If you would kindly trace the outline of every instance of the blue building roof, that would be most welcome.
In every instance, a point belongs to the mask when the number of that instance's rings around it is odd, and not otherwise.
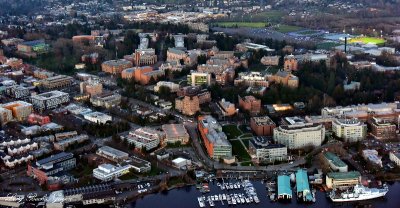
[[[296,173],[296,181],[297,193],[302,192],[306,196],[307,200],[311,200],[312,198],[312,197],[308,180],[308,176],[306,171],[301,169],[299,169]]]
[[[33,46],[41,44],[45,44],[45,41],[42,39],[38,39],[40,40],[26,41],[21,44],[29,46]]]
[[[290,177],[286,175],[281,175],[279,176],[278,177],[278,195],[288,195],[292,196],[292,193],[290,185]]]
[[[71,158],[73,157],[73,153],[67,152],[62,152],[57,154],[56,154],[38,161],[35,163],[39,166],[46,164],[55,162],[61,159],[67,158]]]

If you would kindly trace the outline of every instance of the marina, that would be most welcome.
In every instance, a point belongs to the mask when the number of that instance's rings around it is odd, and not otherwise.
[[[249,180],[243,180],[233,181],[229,180],[226,182],[222,178],[222,182],[218,181],[216,183],[216,187],[223,193],[217,194],[206,194],[200,187],[200,191],[204,195],[197,197],[199,203],[199,207],[205,207],[208,205],[213,208],[216,204],[221,205],[232,205],[243,204],[241,205],[250,204],[257,204],[261,202],[254,187],[252,182]]]
[[[222,204],[220,200],[214,202],[214,207],[230,207],[232,206],[240,208],[266,207],[271,208],[296,208],[300,206],[304,206],[316,208],[321,207],[327,207],[325,208],[341,206],[340,207],[350,208],[358,206],[362,206],[378,208],[397,207],[400,203],[400,199],[398,196],[400,189],[400,183],[388,184],[389,190],[385,197],[365,201],[343,202],[334,203],[327,195],[327,192],[317,190],[315,194],[316,202],[306,205],[297,201],[296,196],[284,203],[271,201],[268,196],[269,191],[266,187],[271,185],[274,186],[272,182],[263,183],[260,181],[251,181],[254,187],[257,191],[257,195],[260,202],[258,203],[240,204],[235,200],[236,204],[231,197],[231,204],[227,204],[227,200],[223,200],[224,204]],[[222,195],[225,193],[225,197],[227,197],[227,191],[221,191],[220,187],[218,187],[216,182],[210,182],[210,192],[207,194],[202,194],[197,190],[195,186],[189,186],[171,190],[167,192],[158,193],[145,196],[143,198],[131,203],[131,207],[193,207],[191,208],[199,207],[199,202],[198,197],[209,196]],[[233,190],[228,192],[228,194],[233,194],[237,192],[243,192],[243,190]],[[210,207],[209,201],[205,201],[204,207]]]

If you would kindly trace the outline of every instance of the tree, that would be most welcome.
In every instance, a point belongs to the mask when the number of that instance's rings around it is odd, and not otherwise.
[[[335,100],[341,100],[344,98],[344,94],[345,95],[343,86],[340,84],[338,84],[335,88],[332,95]]]
[[[206,64],[207,58],[207,56],[205,55],[201,55],[197,57],[197,62],[199,65],[204,64]]]
[[[112,136],[112,141],[115,143],[120,143],[121,141],[121,139],[119,135],[115,134]]]
[[[171,95],[171,91],[169,87],[164,86],[160,86],[158,91],[158,95],[161,97],[159,98],[166,99]]]

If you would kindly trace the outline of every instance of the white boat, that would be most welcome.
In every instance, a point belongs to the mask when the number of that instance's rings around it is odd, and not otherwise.
[[[260,201],[258,197],[257,196],[253,196],[254,201],[255,203],[259,203]]]
[[[236,198],[232,198],[232,204],[235,205],[237,204],[236,200],[234,199]]]
[[[205,204],[202,197],[198,197],[199,206],[202,208],[203,207],[205,207]]]
[[[214,207],[215,205],[213,201],[211,200],[210,199],[209,203],[211,207]]]
[[[384,184],[383,188],[370,188],[360,185],[355,185],[353,191],[350,192],[348,191],[337,195],[335,191],[331,191],[329,195],[329,196],[333,202],[340,202],[357,201],[373,199],[385,196],[386,194],[389,190],[386,184],[385,186]]]

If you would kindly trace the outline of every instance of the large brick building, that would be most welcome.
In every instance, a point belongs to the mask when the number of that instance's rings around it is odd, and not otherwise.
[[[207,151],[208,155],[213,159],[217,160],[223,158],[227,158],[232,157],[232,146],[227,139],[227,137],[222,130],[222,126],[211,116],[207,115],[208,116],[199,116],[198,121],[198,128]]]
[[[287,71],[283,70],[279,70],[276,74],[273,75],[268,77],[269,81],[277,84],[281,84],[285,86],[287,86],[291,88],[298,88],[299,82],[299,81],[298,77],[294,75]]]
[[[276,124],[267,116],[263,116],[265,117],[252,117],[250,120],[250,126],[257,136],[272,136],[274,128],[276,128]]]
[[[65,171],[75,168],[76,164],[76,160],[72,153],[61,152],[61,153],[56,154],[44,159],[38,161],[32,164],[28,164],[27,175],[32,177],[38,180],[40,184],[45,184],[50,182],[50,180],[57,180],[58,176]]]
[[[152,79],[155,81],[156,81],[161,77],[165,75],[165,71],[161,70],[153,70],[153,68],[149,66],[145,66],[143,67],[139,67],[129,68],[122,71],[121,75],[123,79],[132,79],[138,82],[143,85],[149,84]]]
[[[87,94],[91,96],[93,96],[101,94],[103,91],[103,87],[102,83],[99,82],[101,81],[94,79],[89,79],[88,81],[82,82],[80,84],[80,90],[81,94]]]
[[[298,68],[298,62],[294,55],[288,55],[284,57],[284,70],[289,71],[296,71]]]
[[[248,96],[242,97],[238,96],[239,103],[239,107],[243,110],[248,112],[252,115],[255,115],[260,113],[261,109],[261,100],[257,99],[253,96]]]
[[[200,105],[198,96],[183,96],[185,97],[180,97],[175,99],[175,109],[183,114],[191,116],[195,114],[199,111],[200,111]]]
[[[40,86],[41,86],[47,90],[51,90],[63,88],[69,86],[73,84],[73,78],[69,76],[63,75],[56,75],[58,76],[53,76],[40,81]]]
[[[131,62],[127,60],[121,59],[119,60],[112,60],[103,62],[101,66],[103,71],[107,73],[114,74],[119,74],[125,69],[132,67],[132,62]]]
[[[393,122],[382,119],[379,119],[374,117],[368,122],[371,130],[371,135],[378,139],[395,139],[396,137],[396,126]]]

